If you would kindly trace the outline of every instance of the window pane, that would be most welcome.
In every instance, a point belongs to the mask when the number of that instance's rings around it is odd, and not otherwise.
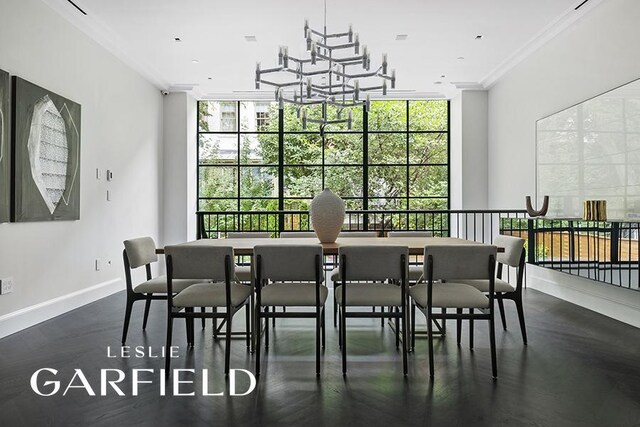
[[[241,145],[240,154],[240,164],[272,164],[274,165],[278,163],[278,134],[249,134],[240,136]]]
[[[407,195],[406,180],[407,166],[373,166],[369,168],[369,197],[376,197],[387,198],[404,197]]]
[[[362,164],[363,148],[362,134],[333,134],[329,133],[325,135],[325,164]]]
[[[199,200],[199,210],[206,211],[220,211],[224,212],[229,211],[235,211],[237,208],[237,199],[217,199],[216,200],[204,199]]]
[[[395,134],[388,133],[384,134],[369,134],[369,163],[376,164],[406,164],[407,153],[406,152],[407,143],[405,134]]]
[[[448,191],[448,187],[447,166],[409,166],[409,195],[413,197],[438,196],[447,197]]]
[[[363,208],[363,199],[346,199],[344,200],[345,204],[345,209],[348,210],[362,210]]]
[[[445,100],[426,100],[422,101],[409,101],[409,124],[410,130],[421,131],[446,131],[448,127],[447,123],[448,109],[448,102]]]
[[[302,204],[298,205],[295,203],[291,204],[291,208],[285,207],[286,210],[301,210],[306,212],[300,213],[293,213],[284,215],[284,221],[283,225],[285,231],[310,231],[311,227],[310,220],[308,212],[308,205],[310,201],[301,200]]]
[[[430,199],[424,198],[419,198],[413,199],[409,199],[409,210],[443,210],[447,209],[447,198],[434,198]],[[432,220],[429,216],[427,222]],[[432,221],[437,221],[437,218]]]
[[[438,133],[436,134],[410,134],[409,141],[409,161],[413,164],[447,164],[448,160],[448,154],[447,150],[448,142],[446,133]]]
[[[407,203],[407,199],[403,198],[370,198],[369,203],[369,210],[406,210]],[[382,217],[378,217],[378,222],[382,221]]]
[[[308,211],[312,199],[284,199],[284,210],[299,210]]]
[[[237,197],[237,168],[233,167],[223,167],[211,166],[209,167],[201,167],[199,173],[199,197]]]
[[[235,164],[237,161],[237,135],[221,134],[201,134],[199,138],[199,160],[200,164]]]
[[[401,131],[407,129],[406,116],[406,101],[372,101],[369,116],[369,130],[374,131]]]
[[[240,132],[263,132],[270,131],[277,132],[278,122],[278,108],[277,103],[273,102],[257,101],[244,101],[240,103]]]
[[[240,197],[245,197],[249,198],[256,197],[277,197],[278,179],[277,167],[263,167],[241,167],[240,172]]]
[[[291,166],[293,167],[284,167],[284,195],[291,197],[305,197],[312,198],[322,190],[322,167]]]
[[[284,139],[284,164],[309,164],[322,165],[322,153],[321,138],[319,134],[285,134]]]
[[[337,166],[331,167],[327,166],[325,169],[325,188],[328,188],[337,195],[341,197],[362,197],[363,177],[363,168],[350,166],[349,167]]]
[[[240,207],[241,211],[249,212],[256,211],[274,211],[278,209],[278,199],[240,199]],[[277,224],[277,218],[276,221]]]

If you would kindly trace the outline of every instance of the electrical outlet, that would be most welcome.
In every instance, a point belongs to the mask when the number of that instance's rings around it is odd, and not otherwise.
[[[0,295],[9,294],[7,293],[12,293],[14,288],[14,281],[12,277],[10,277],[6,278],[0,279]]]
[[[96,271],[100,271],[101,269],[101,261],[100,259],[96,259],[95,262],[95,269]]]
[[[107,201],[111,201],[111,194],[109,190],[107,190],[106,195],[106,197]]]

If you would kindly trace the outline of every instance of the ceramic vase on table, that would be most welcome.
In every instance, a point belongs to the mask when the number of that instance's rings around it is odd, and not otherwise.
[[[313,228],[317,236],[321,243],[331,243],[335,242],[344,222],[345,214],[345,208],[344,201],[327,188],[313,198],[310,208],[310,215]]]

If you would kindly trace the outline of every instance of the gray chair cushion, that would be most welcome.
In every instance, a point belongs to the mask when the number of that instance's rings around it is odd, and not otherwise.
[[[303,231],[299,232],[293,231],[284,231],[280,233],[279,237],[282,238],[313,238],[317,237],[316,233],[313,231]]]
[[[235,269],[235,275],[238,281],[245,282],[251,282],[252,280],[251,270],[251,266],[237,266],[236,264]]]
[[[257,276],[259,272],[261,278],[276,281],[315,281],[318,273],[321,280],[323,275],[322,266],[322,259],[323,253],[321,244],[294,244],[276,245],[257,245],[254,249],[254,261],[258,269],[258,259],[260,259],[260,271],[255,271]]]
[[[136,293],[167,293],[167,276],[162,275],[137,285],[133,290]],[[189,286],[198,283],[202,283],[202,280],[175,279],[172,283],[172,289],[173,293],[181,292]]]
[[[401,287],[394,284],[372,283],[347,283],[346,294],[347,306],[400,306],[402,303]],[[336,301],[339,305],[342,305],[342,285],[336,287],[334,292]]]
[[[495,265],[492,271],[489,270],[489,260],[491,255],[495,258],[497,251],[497,246],[474,244],[466,245],[426,245],[424,255],[424,277],[428,279],[428,257],[433,256],[433,280],[448,279],[488,279],[495,276]]]
[[[227,234],[227,238],[231,239],[242,238],[270,238],[270,232],[228,232]]]
[[[397,245],[375,246],[357,245],[339,246],[339,259],[342,264],[343,257],[347,259],[345,265],[340,264],[340,277],[350,281],[372,281],[389,279],[400,280],[403,274],[408,273],[408,247]],[[404,265],[400,262],[404,254]]]
[[[316,306],[316,284],[304,282],[292,282],[282,283],[276,282],[264,286],[261,290],[261,306]],[[328,293],[327,289],[324,285],[320,285],[320,306],[325,303]]]
[[[136,268],[159,260],[156,253],[156,247],[155,243],[151,237],[144,237],[124,241],[124,244],[128,260],[131,268]]]
[[[482,292],[489,292],[489,280],[455,280],[456,283],[463,283],[472,286]],[[499,279],[495,279],[494,292],[515,292],[515,287],[509,283],[503,280]]]
[[[489,308],[489,299],[480,291],[472,286],[460,283],[456,283],[446,282],[448,283],[436,284],[433,285],[432,299],[432,306],[439,308]],[[419,284],[409,288],[409,294],[418,305],[422,307],[427,307],[427,284]]]
[[[177,307],[222,307],[226,306],[226,291],[224,283],[201,283],[190,286],[173,298],[173,305]],[[248,298],[253,288],[250,286],[233,283],[231,286],[231,301],[233,306],[237,306],[241,304]]]
[[[209,246],[205,244],[196,242],[188,244],[166,246],[165,249],[166,258],[171,257],[173,268],[173,278],[184,279],[204,279],[208,281],[221,282],[226,279],[225,264],[225,260],[228,255],[230,262],[230,278],[234,279],[235,269],[233,247],[229,246]]]
[[[518,267],[520,261],[522,250],[526,241],[522,238],[505,235],[498,235],[494,240],[494,245],[505,248],[504,252],[497,254],[497,262],[514,267]]]

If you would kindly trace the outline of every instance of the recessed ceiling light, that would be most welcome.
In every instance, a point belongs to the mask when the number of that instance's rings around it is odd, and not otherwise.
[[[174,37],[174,41],[176,42],[180,42],[182,41],[180,37]]]
[[[461,56],[456,59],[458,60],[464,60],[465,58]]]
[[[212,77],[209,77],[206,79],[211,80],[212,80]]]
[[[439,76],[442,78],[445,78],[447,76],[443,74],[444,75]]]
[[[478,40],[480,40],[484,37],[481,35],[476,35],[475,39]]]
[[[198,64],[199,62],[199,60],[195,59],[193,59],[192,62],[194,64]]]
[[[407,34],[398,34],[395,39],[399,41],[407,40],[408,36]]]
[[[435,81],[434,84],[436,85],[440,85],[443,83],[440,81]]]
[[[255,35],[245,35],[244,37],[246,42],[257,42],[257,39]]]

